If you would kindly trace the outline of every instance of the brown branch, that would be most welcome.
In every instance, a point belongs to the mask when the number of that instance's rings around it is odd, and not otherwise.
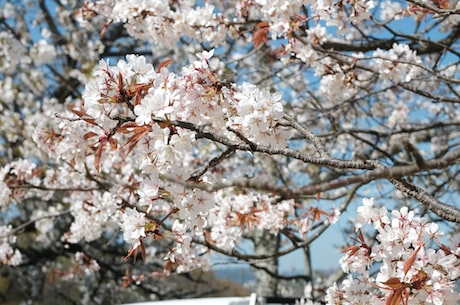
[[[371,160],[363,161],[356,161],[356,164],[362,163],[366,164],[370,171],[326,182],[315,184],[305,186],[299,189],[292,189],[287,187],[268,184],[252,179],[239,179],[235,181],[223,182],[212,184],[204,184],[181,180],[171,175],[163,175],[162,178],[189,188],[198,188],[209,192],[213,192],[221,189],[234,187],[241,188],[248,188],[260,191],[273,192],[280,195],[285,199],[294,198],[307,195],[312,195],[344,187],[357,183],[364,184],[368,183],[374,180],[381,179],[399,178],[412,175],[419,172],[445,168],[457,162],[460,158],[460,148],[448,153],[443,157],[439,159],[424,160],[422,167],[415,163],[414,164],[389,167],[377,167],[376,162]],[[349,164],[354,164],[353,161],[331,159],[330,161],[334,160],[332,167],[347,168],[341,167]],[[256,146],[256,151],[264,151],[260,147]],[[321,165],[328,166],[328,162],[324,161]]]
[[[460,14],[460,9],[444,9],[436,7],[432,5],[425,1],[413,0],[408,0],[406,1],[415,5],[433,12],[441,16],[445,16],[457,14]]]
[[[417,149],[409,140],[407,137],[405,137],[401,140],[404,147],[409,154],[414,158],[417,165],[422,168],[424,165],[424,159],[421,154]]]
[[[5,235],[0,236],[0,239],[5,238],[12,235],[17,233],[23,229],[24,229],[30,225],[33,224],[38,221],[48,218],[52,218],[61,216],[65,215],[70,214],[70,210],[65,210],[67,211],[59,212],[61,213],[50,214],[38,217],[30,220],[16,227],[9,232]]]
[[[294,128],[302,134],[311,142],[316,149],[320,157],[328,157],[328,155],[323,144],[322,144],[320,139],[316,136],[309,130],[305,127],[289,116],[285,115],[284,118],[285,119],[289,122],[289,126],[293,127]]]
[[[194,173],[190,176],[189,180],[197,182],[201,176],[203,176],[210,168],[214,167],[224,160],[225,159],[233,155],[235,151],[236,150],[231,147],[228,148],[228,149],[223,152],[218,156],[210,160],[208,164],[201,169]]]
[[[51,14],[48,9],[46,5],[46,1],[42,0],[38,0],[38,4],[43,14],[45,20],[49,29],[52,34],[52,37],[57,44],[64,44],[66,43],[66,39],[60,32],[55,22],[55,16],[51,16]]]
[[[77,192],[88,192],[100,190],[100,188],[95,187],[91,188],[79,187],[49,187],[42,185],[35,185],[30,183],[27,183],[23,184],[10,184],[7,186],[11,189],[34,189],[48,191],[54,191],[58,192],[60,191],[64,192],[68,191]]]
[[[419,202],[426,208],[432,212],[445,220],[460,223],[460,209],[450,205],[444,203],[436,199],[423,188],[414,185],[408,182],[402,178],[390,178],[389,180],[395,187],[397,189],[415,199]],[[383,168],[383,165],[382,165],[376,161],[372,161],[378,168]]]
[[[450,35],[445,38],[438,41],[434,41],[417,37],[395,33],[396,35],[402,38],[394,38],[382,40],[372,40],[364,42],[355,43],[336,41],[328,41],[318,46],[314,46],[314,49],[319,52],[324,52],[330,50],[341,52],[365,52],[374,51],[378,49],[387,50],[391,49],[394,43],[400,43],[404,42],[410,44],[412,43],[412,49],[419,55],[438,53],[447,50],[457,55],[459,55],[457,51],[451,47],[455,40],[459,38],[460,27],[456,26]]]
[[[271,155],[281,155],[304,161],[302,162],[313,164],[342,169],[366,169],[370,170],[375,168],[373,166],[360,160],[346,160],[331,158],[314,157],[306,153],[287,148],[274,148],[253,143],[250,144],[233,142],[225,137],[206,131],[204,126],[198,126],[189,122],[177,121],[171,121],[171,124],[178,126],[185,129],[191,130],[196,132],[198,138],[205,138],[215,142],[217,142],[232,148],[236,150],[263,153]]]
[[[243,254],[235,250],[228,251],[220,248],[209,242],[209,241],[196,238],[195,237],[192,242],[203,245],[212,250],[224,255],[236,258],[251,263],[255,261],[262,260],[272,259],[284,256],[293,252],[299,249],[307,246],[317,238],[308,237],[309,238],[298,244],[283,250],[278,251],[277,253],[269,254],[258,254],[260,255]],[[326,222],[320,227],[328,227],[328,223]]]
[[[440,201],[435,198],[424,189],[420,187],[414,185],[408,182],[401,178],[397,179],[390,179],[391,183],[399,190],[420,202],[426,208],[438,216],[446,220],[451,222],[460,223],[460,209],[454,206],[446,204]]]
[[[456,98],[450,98],[446,96],[438,95],[437,95],[431,92],[422,90],[415,88],[412,87],[407,84],[403,83],[399,83],[398,85],[407,90],[421,96],[431,99],[435,100],[437,102],[443,102],[447,103],[460,104],[460,99]]]
[[[350,43],[335,41],[328,41],[322,44],[321,47],[316,46],[315,49],[321,52],[327,50],[332,50],[342,52],[364,52],[373,51],[377,49],[390,50],[393,46],[393,44],[399,41],[395,39],[389,39],[387,40],[377,40],[362,42],[358,44]]]
[[[460,121],[455,122],[434,122],[431,124],[417,126],[405,127],[387,131],[380,130],[374,129],[369,129],[347,128],[342,128],[343,132],[353,135],[355,133],[359,133],[368,134],[380,137],[388,137],[394,135],[408,133],[414,133],[426,131],[430,131],[434,129],[444,128],[451,127],[460,127]],[[330,134],[323,134],[319,136],[321,137],[330,136]]]
[[[385,179],[394,178],[399,178],[412,175],[419,172],[437,169],[442,169],[457,162],[460,158],[460,148],[448,153],[442,158],[438,159],[424,160],[422,168],[416,163],[414,164],[401,166],[387,167],[386,168],[380,167],[365,173],[347,177],[328,182],[305,186],[297,191],[302,195],[311,195],[326,191],[343,187],[357,183],[367,183],[377,179],[387,178]],[[366,162],[375,166],[375,163],[370,160]]]
[[[311,279],[311,277],[307,275],[294,275],[288,276],[279,274],[271,271],[267,268],[259,265],[256,264],[258,263],[250,263],[251,267],[252,267],[256,269],[264,271],[266,273],[272,277],[276,278],[280,280],[289,280],[287,281],[294,280],[299,280],[310,281]]]

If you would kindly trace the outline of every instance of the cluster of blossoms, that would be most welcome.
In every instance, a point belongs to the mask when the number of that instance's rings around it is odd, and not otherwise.
[[[87,84],[83,97],[85,102],[84,106],[87,113],[106,130],[115,126],[119,117],[135,121],[137,126],[150,129],[161,128],[154,120],[186,121],[199,125],[207,125],[212,130],[224,135],[229,135],[227,127],[240,131],[244,136],[258,144],[270,144],[277,147],[285,147],[288,136],[281,128],[277,128],[283,113],[283,107],[278,94],[272,94],[267,90],[262,90],[252,85],[247,84],[227,86],[216,81],[222,67],[220,61],[212,59],[213,51],[198,54],[199,60],[195,61],[189,66],[183,68],[181,76],[171,73],[165,67],[158,73],[146,60],[143,56],[127,55],[127,61],[119,61],[117,66],[110,66],[102,60],[97,68],[96,77]],[[172,144],[174,136],[183,139],[172,145],[186,145],[182,140],[189,142],[196,141],[184,130],[178,130],[176,134],[172,134],[167,130],[157,130],[161,135],[151,135]],[[124,90],[132,95],[133,100],[122,100],[120,93]],[[172,137],[169,141],[165,140]]]
[[[69,231],[64,237],[65,240],[72,243],[76,243],[82,240],[88,242],[93,241],[99,238],[103,231],[110,229],[116,219],[116,215],[119,199],[114,195],[108,192],[101,193],[97,192],[97,193],[90,195],[84,193],[80,195],[76,194],[71,198],[75,201],[71,204],[70,211],[74,218]]]
[[[289,217],[294,215],[294,200],[287,200],[274,204],[272,203],[273,199],[271,196],[254,193],[235,195],[230,196],[225,192],[220,192],[216,195],[217,201],[217,206],[211,211],[208,219],[210,227],[210,235],[211,239],[218,247],[226,250],[230,250],[234,248],[242,238],[244,232],[256,229],[263,229],[268,230],[272,233],[275,234],[290,222]]]
[[[336,100],[353,98],[370,79],[371,73],[366,72],[367,68],[357,75],[353,59],[349,63],[333,60],[329,57],[320,58],[314,46],[323,44],[327,38],[327,30],[325,26],[318,23],[305,29],[303,27],[308,20],[303,16],[298,14],[302,7],[309,7],[313,20],[324,20],[328,27],[334,26],[349,31],[348,22],[358,25],[369,19],[372,11],[376,5],[375,1],[364,0],[344,1],[241,1],[235,4],[207,2],[203,5],[194,6],[190,2],[178,1],[171,5],[164,1],[139,2],[121,1],[115,3],[106,1],[88,2],[81,12],[81,17],[99,15],[111,22],[123,22],[132,36],[166,46],[172,45],[184,36],[194,37],[199,41],[213,41],[218,45],[228,35],[233,36],[242,34],[237,25],[247,19],[256,20],[268,20],[253,27],[253,40],[256,46],[262,41],[266,42],[271,32],[271,39],[287,38],[288,42],[282,54],[290,54],[313,67],[316,75],[320,76],[320,94],[326,101],[326,106],[333,106]],[[391,50],[377,50],[367,57],[359,53],[353,55],[358,59],[369,61],[369,67],[378,73],[384,87],[387,80],[393,83],[412,81],[419,73],[417,66],[421,61],[408,46],[395,44]],[[382,19],[402,13],[400,7],[394,7],[385,2],[380,12]],[[290,33],[305,31],[307,39],[300,41]],[[399,108],[394,111],[393,118],[400,121]],[[284,135],[276,134],[275,136],[282,144]],[[232,12],[233,19],[223,14],[227,10]],[[157,98],[168,93],[156,90]],[[138,121],[142,120],[142,106],[140,106]],[[261,133],[261,138],[266,139],[268,135]],[[174,107],[168,107],[167,111],[173,112]],[[389,123],[392,128],[395,124],[393,119]],[[386,116],[390,116],[392,110],[388,110]],[[188,14],[187,18],[183,18],[184,12]],[[360,39],[356,36],[349,39]],[[169,92],[165,98],[171,97]],[[144,113],[148,117],[150,113]]]
[[[16,70],[18,66],[22,64],[26,64],[30,63],[30,58],[26,54],[26,49],[19,41],[15,39],[13,34],[6,32],[1,31],[0,34],[0,43],[2,47],[0,51],[0,55],[3,60],[0,63],[0,72],[9,75],[13,74]]]
[[[92,241],[100,237],[104,230],[120,227],[127,242],[135,249],[142,247],[142,239],[152,233],[144,228],[152,223],[154,219],[147,219],[146,214],[158,215],[165,214],[172,210],[177,210],[176,214],[188,230],[200,235],[208,224],[207,216],[218,198],[212,193],[199,189],[189,189],[171,180],[185,181],[190,178],[198,168],[195,160],[203,154],[215,154],[220,150],[198,151],[197,144],[203,149],[207,144],[196,137],[198,128],[205,128],[226,141],[240,142],[247,141],[271,147],[286,147],[290,134],[281,125],[283,110],[279,94],[273,94],[249,84],[228,85],[217,82],[221,64],[210,51],[198,54],[198,59],[182,69],[182,76],[171,73],[164,67],[158,71],[141,56],[128,55],[126,61],[119,61],[115,67],[102,60],[95,70],[95,77],[88,82],[83,93],[83,104],[74,104],[68,115],[63,115],[58,126],[48,126],[48,122],[41,122],[43,128],[35,129],[33,138],[42,150],[73,166],[73,169],[58,168],[54,169],[61,173],[66,172],[75,178],[68,181],[68,187],[91,189],[97,187],[97,180],[84,184],[85,172],[90,171],[95,177],[104,173],[111,173],[119,177],[119,183],[111,187],[111,191],[73,193],[66,203],[70,204],[70,212],[74,220],[64,241],[75,243],[81,240]],[[266,204],[266,212],[276,218],[260,217],[262,227],[277,231],[283,224],[283,219],[287,214],[294,215],[291,201],[285,209],[283,205],[273,206]],[[133,186],[132,195],[140,200],[133,203],[122,195],[126,184]],[[179,253],[186,253],[186,243],[181,242],[170,257],[176,260]],[[199,182],[212,185],[212,175],[204,175]],[[51,176],[49,169],[47,183],[51,187],[60,181],[51,179],[60,173]],[[193,124],[181,127],[181,121]],[[261,199],[256,204],[269,201]],[[124,209],[125,204],[134,205]]]
[[[389,80],[393,82],[409,82],[415,78],[421,72],[417,65],[421,64],[421,59],[416,54],[408,45],[400,44],[395,43],[391,49],[387,51],[379,49],[374,51],[372,55],[375,59],[374,63],[376,68],[379,71],[383,81]]]
[[[93,259],[87,256],[85,253],[81,252],[76,252],[74,257],[76,262],[80,267],[80,272],[84,273],[85,274],[90,274],[96,272],[101,269],[100,268],[100,267],[96,260]]]
[[[91,17],[95,14],[102,16],[111,22],[122,22],[126,24],[126,28],[129,34],[140,39],[153,41],[161,47],[166,48],[173,47],[183,36],[198,38],[202,41],[210,42],[217,45],[222,42],[227,34],[231,33],[231,28],[230,20],[224,20],[223,17],[215,12],[215,7],[207,3],[202,6],[195,6],[193,1],[178,1],[174,4],[170,4],[169,1],[163,1],[159,0],[151,1],[131,1],[127,0],[119,1],[104,1],[89,2],[80,10],[79,15],[80,20],[83,25],[89,25],[85,19]]]
[[[275,235],[283,229],[288,227],[301,236],[301,238],[307,238],[312,231],[314,227],[321,223],[333,224],[338,221],[340,215],[340,211],[334,208],[330,211],[326,211],[319,208],[308,205],[302,208],[292,199],[286,200],[282,200],[269,194],[264,194],[253,192],[238,193],[237,190],[227,190],[225,191],[218,191],[215,196],[216,199],[214,208],[210,210],[207,218],[207,222],[209,230],[209,241],[216,245],[217,247],[226,251],[230,251],[236,247],[245,235],[255,230],[265,230]]]
[[[199,269],[208,270],[210,266],[209,258],[205,254],[210,251],[203,245],[193,243],[188,226],[185,222],[179,220],[175,220],[172,225],[172,234],[176,242],[176,246],[174,248],[170,248],[168,254],[163,258],[166,262],[165,271],[168,273],[172,271],[181,272],[186,272],[192,270]]]
[[[418,55],[406,45],[398,44],[393,44],[392,48],[388,50],[378,49],[368,56],[361,53],[354,54],[352,59],[345,57],[340,60],[333,59],[329,57],[319,58],[318,53],[314,48],[314,44],[319,44],[326,39],[326,35],[321,27],[316,27],[314,32],[311,34],[313,41],[311,45],[304,46],[303,44],[295,39],[291,40],[286,51],[292,52],[296,57],[315,69],[315,75],[321,75],[319,92],[329,106],[334,106],[336,99],[350,99],[359,94],[359,88],[369,85],[369,82],[376,73],[378,75],[380,88],[391,88],[396,83],[411,83],[411,85],[417,84],[417,79],[421,74],[421,70],[419,66],[422,62]],[[363,69],[353,69],[357,62],[363,65]],[[401,105],[395,112],[394,116],[397,117],[404,105]],[[396,117],[389,124],[394,126]],[[391,112],[386,114],[386,116],[391,115]],[[388,108],[392,106],[389,102]]]
[[[74,279],[78,276],[82,277],[81,276],[85,277],[85,280],[90,280],[90,277],[95,275],[101,269],[98,263],[95,259],[90,257],[86,254],[82,252],[76,252],[73,257],[70,268],[66,268],[64,269],[61,267],[57,269],[53,269],[50,274],[50,280],[53,281],[57,278],[64,281],[70,281]]]
[[[326,21],[329,26],[337,26],[340,30],[344,30],[349,23],[355,24],[359,24],[368,19],[371,15],[372,9],[376,5],[375,1],[369,0],[357,0],[345,1],[341,0],[337,1],[326,0],[316,1],[315,6],[319,19]]]
[[[137,38],[153,42],[154,44],[165,48],[174,46],[181,38],[186,37],[218,46],[228,37],[237,37],[240,33],[241,29],[240,25],[249,20],[267,20],[262,29],[264,35],[268,34],[268,28],[272,39],[289,37],[292,32],[298,31],[307,18],[297,13],[307,6],[312,9],[312,19],[326,21],[328,26],[337,26],[341,31],[350,23],[356,25],[362,23],[371,16],[371,11],[376,2],[370,0],[336,1],[287,0],[268,1],[264,0],[227,2],[215,1],[207,1],[203,4],[195,5],[193,1],[175,1],[171,4],[166,1],[112,1],[100,0],[102,1],[87,2],[79,12],[78,17],[82,25],[92,26],[87,20],[97,15],[110,23],[115,22],[122,22],[130,35]],[[256,25],[255,31],[260,30]]]
[[[22,257],[21,252],[13,248],[11,245],[15,243],[17,238],[16,235],[12,234],[12,230],[11,226],[0,226],[0,265],[10,265],[14,266],[19,265],[22,261]]]
[[[30,160],[26,159],[22,159],[10,163],[0,170],[0,180],[1,178],[0,186],[3,186],[0,192],[0,206],[2,209],[6,209],[10,203],[12,198],[30,198],[36,196],[40,196],[46,199],[50,195],[40,190],[27,191],[27,186],[32,185],[38,185],[41,180],[39,176],[40,172],[37,168],[36,164]],[[24,186],[26,187],[25,189],[21,188]]]
[[[306,0],[308,1],[302,0],[291,1],[281,0],[272,1],[262,0],[258,0],[254,1],[243,1],[240,9],[249,10],[251,17],[263,20],[268,20],[272,39],[274,40],[278,37],[282,37],[300,25],[293,22],[292,16],[295,16],[296,14],[303,5],[309,5],[314,3],[314,1]]]
[[[359,245],[348,247],[343,251],[348,253],[340,260],[343,271],[350,274],[340,285],[336,285],[328,290],[327,300],[331,304],[387,304],[396,305],[400,303],[407,304],[455,304],[459,299],[459,295],[455,291],[455,282],[460,276],[459,260],[460,256],[460,245],[458,236],[453,238],[450,245],[446,246],[443,242],[443,233],[436,223],[430,223],[426,219],[418,217],[406,207],[392,211],[389,216],[385,206],[378,207],[374,205],[374,199],[363,199],[363,205],[357,209],[356,228],[359,239]],[[367,244],[362,230],[370,225],[375,229],[377,242],[375,245]],[[373,269],[378,265],[378,272],[373,276]]]

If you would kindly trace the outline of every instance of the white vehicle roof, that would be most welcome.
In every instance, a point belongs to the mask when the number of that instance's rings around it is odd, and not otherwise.
[[[230,297],[208,298],[187,299],[175,300],[159,301],[155,301],[136,303],[124,304],[127,305],[251,305],[255,304],[255,294],[254,296],[242,297]]]

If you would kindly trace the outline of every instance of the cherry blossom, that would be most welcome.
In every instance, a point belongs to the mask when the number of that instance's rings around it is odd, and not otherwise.
[[[95,279],[107,266],[106,255],[125,253],[125,263],[111,267],[110,273],[123,277],[123,287],[133,283],[140,286],[160,276],[213,267],[216,252],[263,269],[259,263],[274,262],[269,275],[280,276],[275,263],[293,251],[313,252],[318,238],[331,227],[355,232],[339,261],[342,277],[317,277],[312,263],[307,261],[309,274],[300,277],[308,287],[301,304],[315,304],[325,301],[331,304],[450,304],[460,299],[453,287],[460,277],[458,266],[460,252],[458,228],[444,223],[460,223],[460,213],[456,207],[459,150],[458,61],[458,4],[447,1],[296,0],[186,1],[101,0],[99,1],[22,1],[0,4],[0,202],[0,264],[18,266],[31,259],[26,239],[37,253],[51,247],[57,257],[68,258],[69,270],[55,269],[56,262],[37,262],[43,272],[74,282],[77,274]],[[259,232],[265,236],[266,245],[255,241]],[[136,260],[140,255],[145,262],[145,271]],[[264,245],[278,247],[264,254]]]
[[[382,303],[397,293],[401,293],[401,297],[409,300],[408,304],[423,301],[427,304],[443,304],[448,300],[456,303],[459,298],[452,279],[457,277],[460,271],[454,264],[458,257],[445,249],[440,238],[433,243],[434,235],[443,236],[437,225],[417,216],[406,207],[391,211],[391,217],[388,222],[381,222],[382,217],[377,211],[388,213],[384,206],[377,208],[373,199],[365,199],[362,206],[358,210],[359,217],[366,219],[376,229],[378,243],[373,246],[367,245],[365,239],[360,237],[361,245],[345,248],[346,255],[341,260],[342,267],[346,273],[350,273],[348,279],[343,281],[340,287],[336,286],[329,289],[327,298],[330,304],[334,304],[338,302],[357,302],[361,304]],[[368,272],[375,263],[380,263],[379,271],[374,277],[369,276]],[[370,293],[363,293],[364,289],[368,290],[369,283],[375,287]],[[446,272],[445,266],[450,266],[451,273]],[[360,222],[357,226],[360,231],[364,228]],[[352,272],[358,273],[358,277],[352,276]],[[437,262],[444,261],[442,268]],[[404,291],[409,287],[408,294]],[[389,281],[396,282],[390,285]]]
[[[125,241],[136,246],[138,245],[141,238],[146,236],[145,231],[145,227],[146,221],[144,213],[138,212],[136,209],[130,208],[125,210],[121,217],[121,223]]]
[[[12,234],[12,230],[11,226],[0,226],[0,264],[5,265],[10,265],[14,266],[19,265],[22,261],[22,256],[20,252],[12,247],[11,244],[14,244],[16,241],[16,236]]]

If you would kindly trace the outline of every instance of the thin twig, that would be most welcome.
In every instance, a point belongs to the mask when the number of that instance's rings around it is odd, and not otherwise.
[[[328,153],[326,152],[325,148],[320,139],[316,136],[308,129],[300,124],[295,120],[291,117],[286,115],[283,117],[288,121],[290,126],[291,126],[297,130],[301,133],[313,144],[317,151],[320,157],[329,157]]]
[[[45,215],[32,219],[22,224],[15,228],[10,231],[5,235],[0,236],[0,239],[7,238],[7,237],[15,234],[22,230],[28,226],[38,221],[48,218],[52,218],[61,216],[65,215],[70,214],[70,210],[68,210],[58,213]]]

